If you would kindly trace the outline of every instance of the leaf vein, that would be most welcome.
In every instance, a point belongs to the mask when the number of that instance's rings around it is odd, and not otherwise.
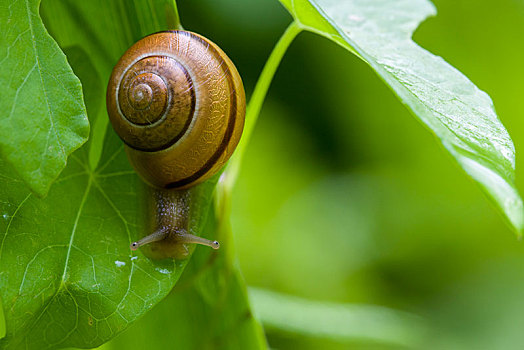
[[[20,203],[15,210],[8,223],[5,233],[2,238],[2,240],[0,244],[0,262],[2,256],[5,239],[6,239],[10,229],[12,223],[18,212],[27,200],[31,197],[31,193],[29,193]]]

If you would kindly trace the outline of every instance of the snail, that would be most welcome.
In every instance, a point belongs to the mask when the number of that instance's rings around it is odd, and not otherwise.
[[[218,250],[220,244],[188,233],[188,220],[191,197],[188,189],[208,179],[219,171],[230,157],[239,141],[243,129],[245,114],[245,95],[241,78],[233,63],[217,45],[200,35],[186,31],[177,30],[156,33],[142,38],[126,51],[115,66],[109,81],[106,100],[109,118],[114,129],[123,142],[129,161],[141,179],[152,188],[153,206],[155,220],[153,233],[131,244],[132,251],[149,243],[154,258],[187,257],[188,251],[186,244],[193,243],[206,245]]]

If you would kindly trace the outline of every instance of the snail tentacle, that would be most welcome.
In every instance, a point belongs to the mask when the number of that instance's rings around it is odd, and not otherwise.
[[[169,229],[163,228],[156,231],[149,235],[144,237],[138,241],[134,242],[130,245],[131,250],[136,250],[140,247],[147,244],[160,241],[166,238],[169,233]]]

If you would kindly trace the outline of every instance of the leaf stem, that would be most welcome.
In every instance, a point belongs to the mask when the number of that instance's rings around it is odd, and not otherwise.
[[[170,29],[174,29],[183,30],[183,29],[179,16],[176,0],[172,0],[170,1],[168,0],[166,3],[166,16],[167,28]]]
[[[276,44],[267,61],[261,73],[247,107],[246,114],[246,122],[244,128],[243,134],[235,153],[229,162],[219,181],[217,191],[217,202],[220,203],[224,198],[227,202],[237,178],[244,153],[253,131],[268,90],[277,69],[283,57],[289,46],[294,39],[302,30],[296,21],[293,21],[288,27]],[[217,213],[219,216],[224,213],[221,209]]]

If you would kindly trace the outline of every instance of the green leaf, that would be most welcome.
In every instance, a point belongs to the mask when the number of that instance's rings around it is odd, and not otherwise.
[[[0,340],[0,348],[11,349],[23,348],[43,349],[72,346],[85,348],[98,346],[116,335],[144,314],[169,293],[188,261],[152,261],[138,252],[132,255],[128,244],[146,233],[143,204],[146,187],[131,169],[120,140],[112,130],[107,130],[107,117],[104,104],[105,86],[113,65],[130,43],[151,32],[166,29],[170,14],[177,14],[175,9],[166,11],[166,5],[173,6],[173,2],[161,0],[147,3],[137,1],[135,6],[123,0],[118,2],[106,2],[46,1],[41,12],[49,14],[52,9],[54,16],[45,16],[50,30],[67,53],[70,62],[86,89],[85,98],[90,117],[95,121],[94,133],[88,144],[76,151],[45,199],[34,196],[15,175],[11,165],[0,160],[0,280],[0,292],[6,324],[6,337]],[[190,231],[200,233],[208,211],[217,178],[192,189]],[[98,16],[102,9],[105,16]]]
[[[129,45],[150,32],[180,27],[174,2],[166,0],[148,1],[105,1],[87,2],[47,0],[42,7],[42,14],[47,27],[67,54],[70,63],[84,85],[87,110],[94,126],[89,142],[75,154],[46,199],[39,199],[29,193],[13,175],[8,165],[0,162],[0,213],[4,219],[0,219],[0,294],[5,312],[7,337],[0,340],[0,349],[26,348],[95,347],[112,338],[144,314],[169,293],[188,261],[152,261],[140,253],[130,254],[129,243],[145,233],[143,201],[145,187],[130,167],[120,140],[108,126],[105,104],[105,85],[114,64]],[[220,287],[225,280],[226,311],[230,312],[232,321],[223,324],[231,332],[239,332],[240,337],[224,338],[225,344],[248,344],[247,349],[264,342],[259,325],[252,317],[244,318],[249,309],[244,285],[237,270],[226,276],[222,264],[218,264],[210,277],[216,279]],[[191,213],[190,230],[194,233],[201,233],[218,176],[210,181],[191,189]],[[188,320],[192,315],[190,308],[178,312],[180,322],[196,330]],[[183,333],[186,343],[201,341],[200,334]],[[206,305],[201,297],[191,300],[189,306],[198,308]],[[219,261],[230,261],[224,246],[218,253]],[[212,309],[201,317],[215,316],[221,318],[224,314]],[[211,286],[204,286],[199,292],[212,295]],[[204,255],[211,252],[205,248],[200,248]],[[172,318],[172,311],[163,307]],[[98,16],[102,8],[105,16]],[[211,225],[207,232],[215,232]]]
[[[314,301],[255,288],[250,288],[249,293],[253,302],[254,310],[266,327],[275,328],[282,331],[343,342],[356,341],[360,340],[413,348],[420,347],[429,329],[422,318],[411,314],[383,307],[359,304],[342,304]]]
[[[0,3],[0,32],[4,38],[0,43],[0,83],[3,87],[0,102],[0,152],[3,158],[11,164],[18,174],[37,195],[44,196],[65,166],[69,155],[86,141],[89,133],[89,126],[83,101],[80,82],[67,63],[66,58],[54,40],[48,35],[38,14],[40,0],[7,0]]]
[[[374,71],[389,85],[403,103],[439,138],[443,145],[471,177],[475,179],[504,214],[519,236],[524,226],[523,203],[514,183],[515,173],[515,155],[513,143],[506,130],[497,117],[491,100],[487,94],[480,90],[461,73],[440,58],[425,50],[411,40],[413,32],[424,19],[436,13],[434,6],[428,0],[408,0],[396,1],[374,0],[310,0],[280,0],[294,17],[300,27],[323,35],[350,49],[371,66]],[[346,43],[341,44],[340,37]]]
[[[129,244],[145,231],[145,224],[141,218],[141,194],[136,191],[144,186],[129,166],[120,140],[111,133],[107,138],[102,157],[104,165],[96,172],[89,171],[87,154],[84,149],[74,154],[70,163],[45,199],[39,199],[26,190],[21,182],[12,177],[12,173],[2,163],[1,168],[2,179],[0,211],[3,218],[0,223],[0,293],[3,301],[8,335],[0,341],[0,346],[8,349],[21,347],[39,349],[69,346],[82,347],[94,347],[115,336],[167,295],[177,280],[187,261],[153,261],[139,253],[131,255]],[[192,212],[191,231],[199,232],[209,206],[214,183],[207,183],[192,190]]]

